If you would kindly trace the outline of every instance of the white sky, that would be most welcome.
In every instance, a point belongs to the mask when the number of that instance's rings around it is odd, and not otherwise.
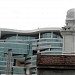
[[[63,27],[65,24],[66,14],[67,10],[71,8],[75,8],[75,0],[0,0],[0,28],[8,28],[13,29],[26,30],[30,30],[39,28],[48,27]]]

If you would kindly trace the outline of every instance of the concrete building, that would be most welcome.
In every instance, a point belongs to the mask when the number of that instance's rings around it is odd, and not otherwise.
[[[40,53],[41,55],[45,54],[43,55],[58,55],[60,54],[61,56],[62,52],[63,44],[63,39],[60,32],[61,28],[39,28],[39,29],[28,31],[15,30],[11,29],[0,29],[0,73],[3,74],[7,74],[8,70],[7,72],[8,68],[10,68],[10,74],[17,74],[21,75],[19,74],[24,75],[22,74],[26,75],[24,74],[31,75],[37,75],[37,70],[36,66],[37,68],[36,61],[37,53]],[[8,50],[10,50],[11,48],[11,51],[12,55],[10,59],[11,59],[10,66],[7,66],[8,62]]]

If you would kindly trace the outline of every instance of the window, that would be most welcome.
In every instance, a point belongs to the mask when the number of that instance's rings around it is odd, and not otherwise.
[[[37,51],[33,50],[33,55],[36,55],[37,53]]]

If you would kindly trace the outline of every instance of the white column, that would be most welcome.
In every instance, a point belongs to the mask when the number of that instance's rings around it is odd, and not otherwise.
[[[74,41],[74,55],[75,53],[75,32],[73,36],[74,40],[73,43]]]
[[[1,30],[0,32],[0,39],[1,37]]]
[[[74,39],[73,35],[69,34],[63,35],[64,37],[64,46],[63,50],[64,48],[63,52],[66,54],[72,54],[74,51]],[[64,33],[66,33],[65,31]]]
[[[64,43],[65,39],[63,35],[63,44],[62,53],[64,54],[65,47]]]
[[[39,40],[40,38],[40,31],[39,33]]]
[[[53,32],[51,32],[51,38],[53,38]]]
[[[18,34],[16,34],[16,40],[18,40]]]
[[[26,74],[29,75],[30,75],[30,69],[28,67],[26,70]]]

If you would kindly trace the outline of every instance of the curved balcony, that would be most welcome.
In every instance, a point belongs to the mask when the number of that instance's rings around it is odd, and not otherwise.
[[[4,52],[5,53],[9,52],[8,51],[8,49],[12,49],[12,53],[15,54],[27,54],[28,46],[27,44],[18,43],[6,42],[0,42],[0,50]]]
[[[57,55],[62,54],[62,51],[44,51],[39,53],[41,53],[41,55]]]
[[[11,69],[11,74],[25,74],[26,71],[24,67],[12,66]],[[6,74],[7,66],[0,66],[0,73],[2,74]]]
[[[13,66],[12,68],[13,68],[12,72],[14,73],[12,74],[25,74],[26,71],[24,67]]]
[[[32,50],[42,49],[53,48],[62,48],[62,43],[63,45],[62,40],[63,39],[60,39],[56,38],[57,39],[52,38],[43,38],[45,39],[40,39],[35,42],[32,43]]]

